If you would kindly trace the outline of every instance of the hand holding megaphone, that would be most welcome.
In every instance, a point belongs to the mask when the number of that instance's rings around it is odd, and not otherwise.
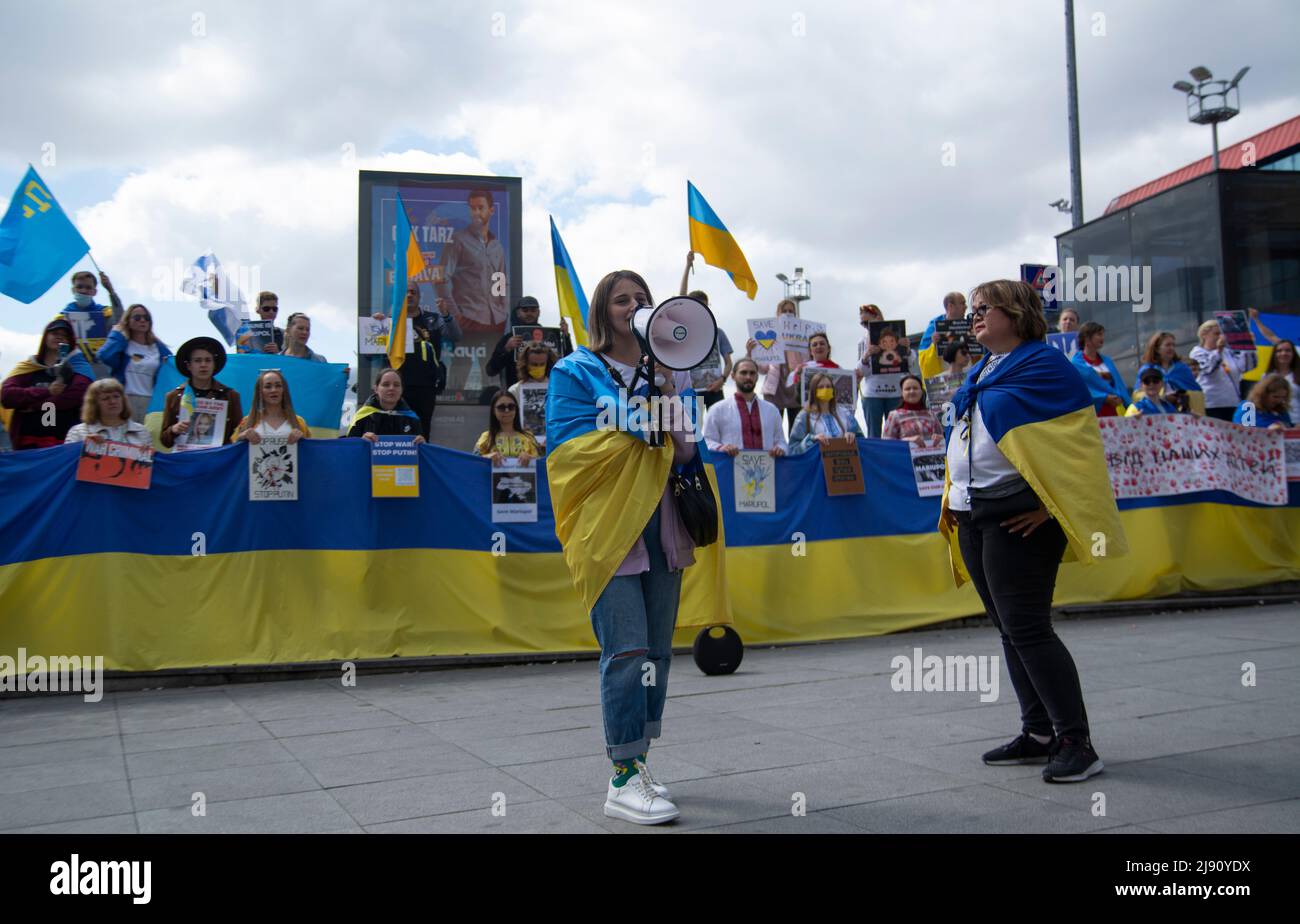
[[[684,371],[700,364],[712,351],[716,338],[717,329],[716,322],[710,310],[702,301],[686,296],[676,296],[655,307],[643,305],[634,310],[629,320],[632,331],[642,348],[654,363],[670,370]]]

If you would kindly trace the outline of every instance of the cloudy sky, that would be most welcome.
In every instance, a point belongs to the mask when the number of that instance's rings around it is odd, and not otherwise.
[[[333,360],[352,363],[355,346],[358,169],[522,176],[525,291],[538,295],[552,324],[557,317],[547,217],[554,214],[588,293],[610,269],[642,271],[659,299],[677,287],[686,251],[685,181],[696,183],[740,242],[760,283],[752,304],[717,270],[702,266],[692,285],[709,291],[723,327],[740,347],[746,317],[769,316],[783,289],[774,275],[803,265],[814,284],[804,315],[828,322],[837,358],[851,357],[858,335],[856,305],[872,300],[916,329],[937,312],[944,292],[1016,273],[1021,262],[1051,262],[1069,219],[1046,204],[1069,193],[1062,0],[655,3],[463,2],[191,2],[4,4],[0,23],[11,38],[0,64],[5,100],[0,146],[0,195],[7,195],[30,162],[41,172],[126,300],[151,306],[159,334],[172,345],[213,328],[195,304],[171,299],[167,279],[210,247],[224,262],[258,267],[263,285],[280,293],[282,312],[305,309],[314,319],[312,346]],[[1300,6],[1289,0],[1081,0],[1076,5],[1085,217],[1097,217],[1114,196],[1209,153],[1208,130],[1190,124],[1172,83],[1198,64],[1226,77],[1251,64],[1242,86],[1243,113],[1222,131],[1226,145],[1300,113]],[[7,369],[34,349],[37,331],[69,298],[62,283],[30,307],[0,295],[0,365]]]

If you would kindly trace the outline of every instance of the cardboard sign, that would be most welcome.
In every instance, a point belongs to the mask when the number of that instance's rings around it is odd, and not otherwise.
[[[946,454],[943,448],[924,448],[911,443],[910,450],[911,458],[918,495],[922,497],[941,496],[943,492],[945,476]]]
[[[372,498],[413,498],[419,496],[418,464],[418,447],[414,444],[414,436],[378,436],[377,441],[371,444],[371,476]]]
[[[491,478],[492,522],[516,522],[537,523],[537,480],[536,461],[524,466],[518,465],[516,459],[507,459],[505,465],[492,467]]]
[[[290,444],[287,437],[264,437],[257,444],[249,443],[249,501],[275,501],[279,500],[296,501],[298,497],[298,447],[296,443]]]
[[[97,441],[87,440],[82,443],[81,455],[77,466],[76,479],[81,481],[135,489],[148,489],[151,483],[153,447],[143,447],[115,441]]]
[[[777,318],[747,319],[748,337],[756,342],[756,346],[750,355],[755,362],[766,365],[778,365],[785,360],[776,324]]]
[[[847,438],[829,440],[821,449],[825,482],[828,496],[854,495],[866,493],[858,447]]]
[[[740,513],[773,513],[777,511],[776,494],[775,460],[767,451],[741,450],[733,459],[733,477],[735,496],[735,512]]]
[[[182,406],[179,413],[179,421],[191,423],[189,429],[175,439],[174,452],[201,450],[223,446],[226,428],[227,400],[204,398],[195,398],[193,412]]]
[[[1116,499],[1170,496],[1205,491],[1226,491],[1256,503],[1281,506],[1288,503],[1287,477],[1284,438],[1282,431],[1243,427],[1216,419],[1185,414],[1143,415],[1131,418],[1099,418],[1107,462]]]

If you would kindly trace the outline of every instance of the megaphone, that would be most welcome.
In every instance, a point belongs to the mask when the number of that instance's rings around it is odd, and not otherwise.
[[[710,310],[702,301],[686,296],[669,298],[656,307],[640,306],[634,311],[630,319],[631,330],[653,362],[669,369],[681,371],[689,370],[705,360],[714,347],[717,330],[716,322]]]

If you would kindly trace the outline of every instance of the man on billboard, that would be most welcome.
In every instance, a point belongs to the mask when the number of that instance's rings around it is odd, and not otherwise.
[[[441,310],[456,317],[465,332],[491,331],[500,332],[506,320],[508,287],[505,251],[497,236],[490,231],[490,223],[495,211],[492,191],[474,188],[467,196],[471,222],[468,228],[455,231],[441,258],[442,280],[438,287],[438,305]]]

